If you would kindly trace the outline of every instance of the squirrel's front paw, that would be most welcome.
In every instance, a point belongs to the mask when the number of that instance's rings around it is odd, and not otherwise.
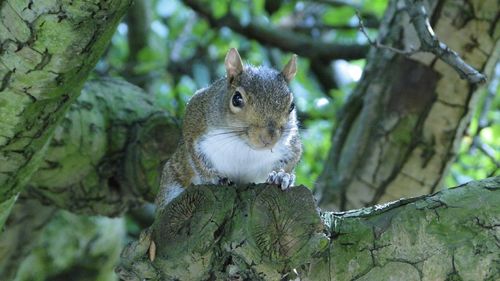
[[[274,184],[280,186],[282,190],[286,190],[293,185],[295,179],[295,175],[290,173],[287,173],[282,169],[281,168],[279,172],[273,171],[269,174],[268,178],[265,183]]]
[[[218,184],[221,185],[230,186],[234,184],[229,178],[225,177],[219,177],[219,179]]]

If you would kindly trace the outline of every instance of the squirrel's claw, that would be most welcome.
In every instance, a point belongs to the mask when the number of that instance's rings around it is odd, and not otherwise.
[[[266,183],[278,185],[282,190],[286,190],[293,185],[295,179],[295,175],[291,173],[287,173],[282,169],[281,168],[279,172],[273,171],[269,174],[268,178],[266,181]]]
[[[234,184],[229,178],[225,177],[220,177],[218,183],[220,185],[230,186]]]

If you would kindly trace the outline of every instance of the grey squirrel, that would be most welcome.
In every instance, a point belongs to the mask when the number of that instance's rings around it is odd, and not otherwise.
[[[198,90],[188,103],[183,123],[182,138],[176,151],[165,165],[162,174],[159,193],[156,200],[158,206],[166,204],[176,197],[192,184],[197,185],[201,184],[260,183],[265,182],[278,185],[284,190],[293,185],[295,177],[293,172],[302,152],[293,97],[288,84],[295,76],[297,68],[295,54],[281,72],[267,67],[244,66],[237,50],[232,47],[225,58],[226,77],[222,78],[205,88]]]

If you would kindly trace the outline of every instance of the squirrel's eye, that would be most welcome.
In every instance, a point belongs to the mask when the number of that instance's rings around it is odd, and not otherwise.
[[[295,104],[296,103],[292,102],[289,109],[289,113],[290,113],[294,110],[295,106]]]
[[[238,91],[236,91],[232,98],[232,105],[236,107],[243,107],[244,103],[243,98],[240,92]]]

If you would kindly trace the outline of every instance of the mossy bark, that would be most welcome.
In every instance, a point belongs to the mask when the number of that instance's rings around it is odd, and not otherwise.
[[[118,23],[131,1],[127,0],[95,1],[49,1],[8,0],[0,2],[0,117],[0,193],[0,205],[3,207],[14,199],[26,184],[40,163],[53,132],[69,107],[78,96],[83,83],[103,52]],[[11,208],[1,208],[0,213],[0,222],[4,222]]]
[[[340,113],[332,139],[332,146],[323,171],[316,184],[316,192],[322,208],[346,210],[433,192],[442,188],[442,182],[457,150],[478,97],[475,87],[462,79],[454,69],[432,54],[418,53],[408,58],[384,48],[372,48],[361,80]],[[425,1],[436,36],[452,49],[458,52],[468,64],[489,76],[496,62],[500,57],[500,26],[498,19],[500,4],[497,0],[433,0]],[[400,1],[393,0],[389,2],[379,33],[380,43],[401,49],[418,48],[419,43],[407,13],[399,6]]]
[[[87,82],[79,98],[74,102],[60,124],[56,129],[39,169],[33,175],[24,196],[38,199],[45,203],[80,214],[116,216],[128,209],[154,199],[158,187],[161,166],[175,149],[180,135],[180,128],[175,120],[159,107],[153,105],[153,97],[147,94],[139,88],[122,80],[114,79],[101,79]]]
[[[298,277],[302,280],[494,280],[500,279],[498,235],[500,204],[500,176],[461,186],[431,195],[342,213],[321,212],[317,209],[311,193],[304,187],[294,187],[286,193],[274,186],[258,185],[239,187],[197,186],[190,188],[163,209],[158,211],[154,224],[142,234],[140,239],[129,244],[122,254],[121,264],[116,271],[125,280],[291,280]]]

